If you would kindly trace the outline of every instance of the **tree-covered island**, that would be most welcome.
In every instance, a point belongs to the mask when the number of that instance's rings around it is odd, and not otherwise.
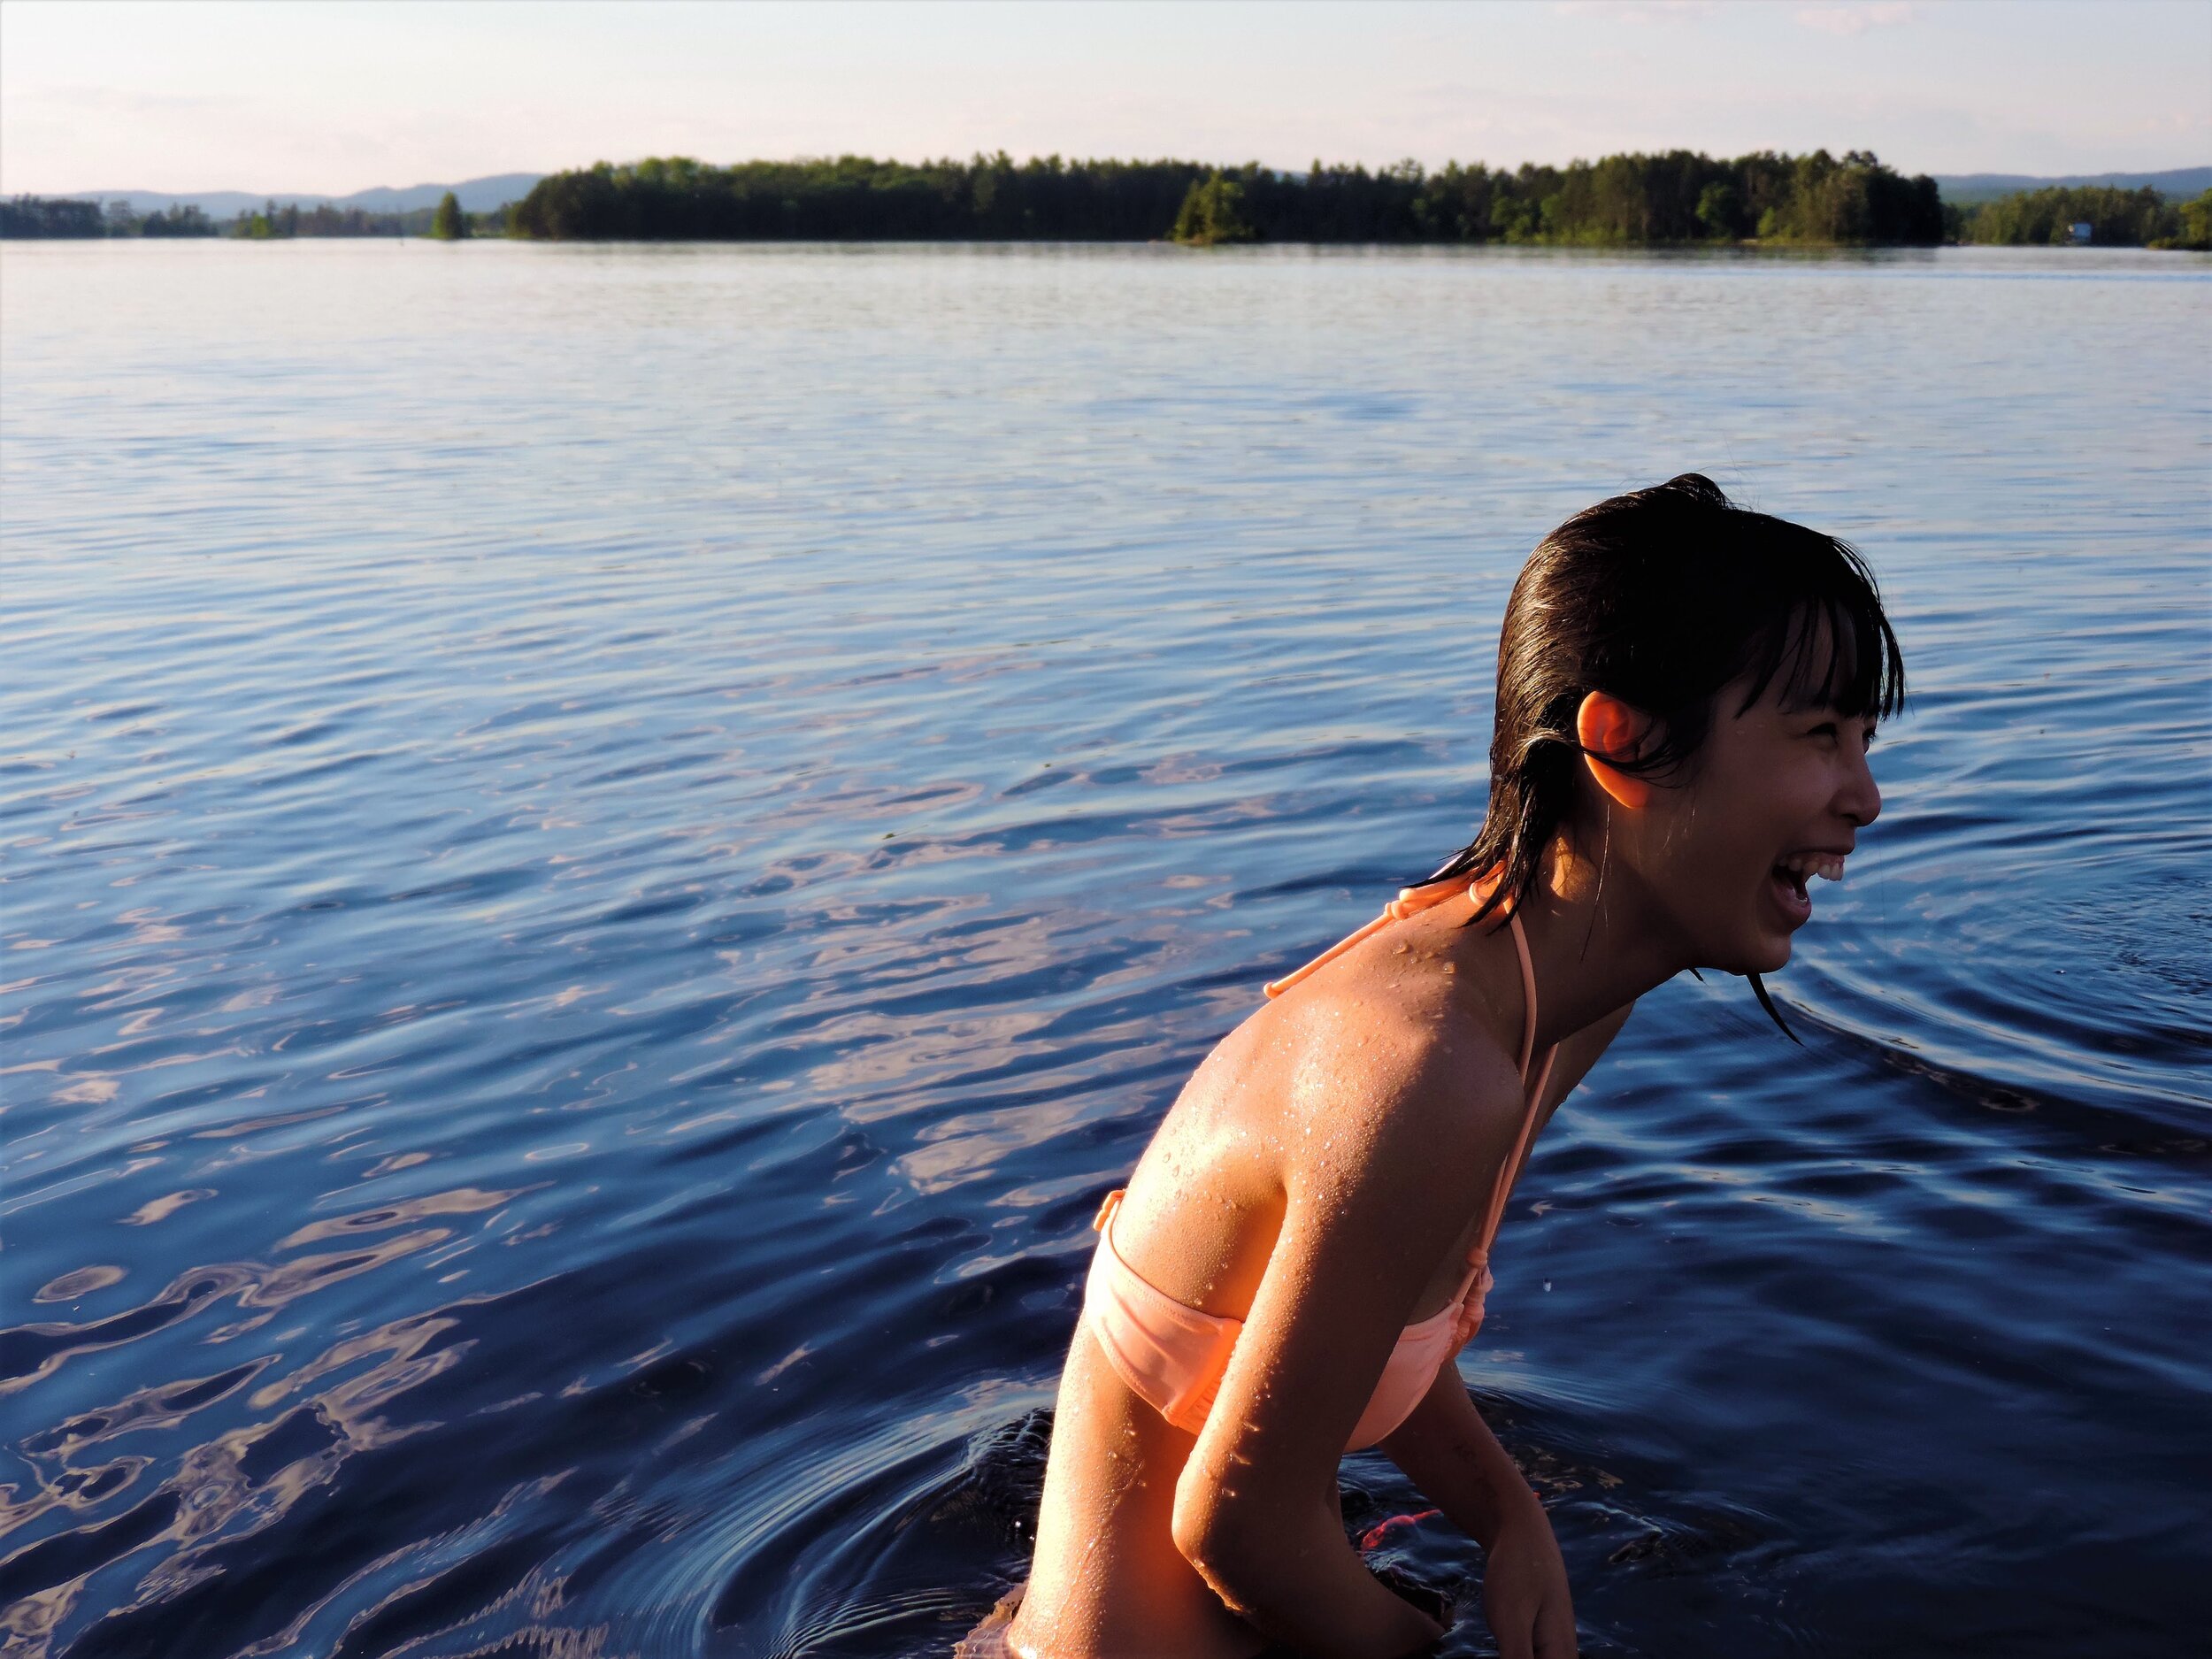
[[[549,240],[980,240],[1260,242],[1315,243],[1538,243],[1627,246],[1756,240],[1801,243],[1930,245],[1947,239],[1944,210],[1932,177],[1904,178],[1865,151],[1793,157],[1766,152],[1725,160],[1678,150],[1509,171],[1455,163],[1433,173],[1410,160],[1378,170],[1316,163],[1304,173],[1179,161],[1013,160],[1005,154],[910,164],[857,157],[715,165],[677,157],[555,173],[540,181],[512,211],[516,234]]]
[[[1189,243],[1505,243],[1614,246],[1740,243],[1926,246],[1950,241],[2015,243],[2073,241],[2072,224],[2091,223],[2093,241],[2108,245],[2212,246],[2212,196],[2178,206],[2149,189],[2044,190],[1967,208],[1944,204],[1931,176],[1903,177],[1868,152],[1756,153],[1727,160],[1680,150],[1508,171],[1455,163],[1433,173],[1411,161],[1378,170],[1315,163],[1304,173],[1179,161],[1064,161],[1056,156],[1016,163],[1005,154],[910,164],[854,157],[715,166],[680,157],[550,174],[509,211],[513,234],[549,240],[782,240],[1176,241]]]

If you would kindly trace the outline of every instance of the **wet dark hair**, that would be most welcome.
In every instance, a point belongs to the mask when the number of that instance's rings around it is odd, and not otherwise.
[[[1846,541],[1732,503],[1707,477],[1688,472],[1657,486],[1610,498],[1576,514],[1542,540],[1527,560],[1507,604],[1500,643],[1490,799],[1479,833],[1428,880],[1497,869],[1502,878],[1475,914],[1477,922],[1500,904],[1523,902],[1538,879],[1544,854],[1571,813],[1585,749],[1578,736],[1578,712],[1586,694],[1600,690],[1658,719],[1657,741],[1636,757],[1598,757],[1618,771],[1663,784],[1687,781],[1716,716],[1718,692],[1747,676],[1740,714],[1778,683],[1786,708],[1832,707],[1846,716],[1888,718],[1904,706],[1903,657],[1869,566]],[[1783,1025],[1757,974],[1748,976],[1763,1006]]]

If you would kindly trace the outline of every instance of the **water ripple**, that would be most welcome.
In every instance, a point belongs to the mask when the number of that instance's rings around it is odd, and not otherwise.
[[[1021,1575],[1092,1213],[1207,1047],[1289,968],[1465,837],[1479,813],[1496,617],[1532,536],[1596,495],[1698,465],[1752,501],[1858,539],[1893,595],[1918,697],[1876,754],[1888,807],[1775,987],[1806,1046],[1781,1044],[1735,981],[1663,987],[1545,1141],[1514,1208],[1471,1386],[1554,1513],[1591,1655],[2183,1652],[2199,1628],[2210,1256],[2212,704],[2205,694],[2203,259],[2089,250],[1792,259],[1270,250],[1202,263],[1162,250],[244,247],[8,245],[0,337],[12,669],[0,693],[0,992],[10,1302],[0,1333],[0,1640],[28,1655],[937,1655]],[[1345,1466],[1347,1535],[1460,1611],[1446,1654],[1484,1653],[1477,1554],[1372,1455]]]

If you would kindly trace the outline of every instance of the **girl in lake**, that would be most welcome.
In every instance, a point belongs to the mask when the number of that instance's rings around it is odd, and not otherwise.
[[[1039,1659],[1242,1659],[1266,1650],[1379,1658],[1417,1652],[1443,1633],[1438,1618],[1371,1575],[1342,1529],[1334,1473],[1344,1452],[1376,1446],[1485,1551],[1484,1609],[1504,1659],[1564,1659],[1577,1651],[1568,1576],[1543,1509],[1475,1408],[1452,1361],[1481,1322],[1494,1235],[1538,1132],[1623,1026],[1637,996],[1690,967],[1745,974],[1772,1015],[1759,974],[1780,969],[1810,911],[1809,878],[1839,879],[1857,833],[1880,809],[1866,757],[1876,723],[1902,704],[1902,660],[1870,572],[1844,542],[1733,505],[1695,474],[1594,505],[1545,538],[1519,575],[1502,623],[1488,812],[1475,841],[1371,924],[1284,980],[1197,1068],[1129,1178],[1102,1205],[1084,1307],[1061,1383],[1031,1579],[962,1648]]]

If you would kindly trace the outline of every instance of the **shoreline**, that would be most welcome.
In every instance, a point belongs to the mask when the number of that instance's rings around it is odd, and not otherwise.
[[[427,235],[303,235],[245,237],[228,235],[170,237],[0,235],[0,247],[42,245],[83,247],[88,245],[227,246],[424,244],[449,247],[469,244],[572,247],[988,248],[1043,248],[1159,249],[1197,256],[1340,250],[1348,253],[1506,251],[1536,253],[1631,254],[1756,254],[1934,252],[1961,250],[2065,255],[2112,252],[2206,254],[2207,248],[2112,242],[2055,243],[1766,241],[1606,242],[1564,241],[1406,241],[1286,240],[1213,244],[1179,242],[1171,238],[1038,237],[542,237],[512,234],[442,238]]]

